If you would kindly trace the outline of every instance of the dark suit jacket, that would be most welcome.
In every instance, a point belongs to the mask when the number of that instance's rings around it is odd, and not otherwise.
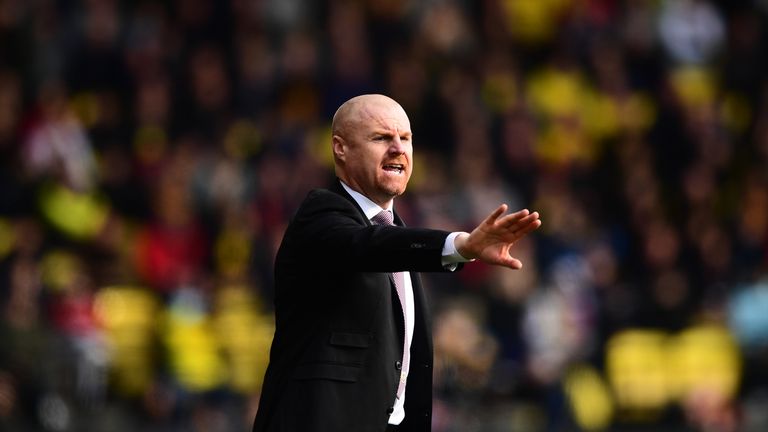
[[[309,193],[286,230],[275,264],[275,303],[276,329],[253,431],[330,432],[381,432],[385,430],[394,402],[400,373],[404,327],[402,310],[389,271],[443,271],[441,253],[448,232],[434,230],[372,225],[350,195],[338,183],[330,190],[319,189]],[[430,325],[424,294],[418,275],[411,272],[415,303],[415,325],[405,403],[406,416],[400,428],[409,431],[430,431],[432,396],[432,347]],[[402,221],[395,215],[395,223],[402,226]]]

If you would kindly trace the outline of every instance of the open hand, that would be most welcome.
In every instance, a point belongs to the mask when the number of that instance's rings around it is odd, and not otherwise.
[[[510,255],[510,249],[519,239],[541,226],[538,212],[530,212],[526,209],[502,216],[508,209],[507,204],[503,204],[494,211],[478,226],[470,234],[464,233],[456,237],[455,244],[458,252],[467,259],[477,259],[488,264],[504,266],[513,269],[522,269],[522,262]]]

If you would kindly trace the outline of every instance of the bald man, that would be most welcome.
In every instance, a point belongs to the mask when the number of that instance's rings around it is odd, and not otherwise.
[[[432,387],[432,343],[428,309],[417,272],[456,271],[462,263],[476,259],[492,264],[519,270],[523,264],[509,254],[515,242],[541,225],[538,213],[524,210],[506,215],[507,206],[502,204],[470,233],[407,228],[394,210],[394,198],[404,193],[412,172],[413,145],[409,119],[400,104],[384,95],[362,95],[345,102],[334,115],[332,127],[332,148],[338,180],[330,189],[311,190],[287,228],[275,261],[275,303],[276,329],[253,431],[342,432],[429,431],[431,427]]]

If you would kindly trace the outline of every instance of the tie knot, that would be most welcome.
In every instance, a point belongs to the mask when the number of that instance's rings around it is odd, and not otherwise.
[[[393,213],[387,210],[383,210],[371,218],[372,222],[378,225],[394,225],[393,220]]]

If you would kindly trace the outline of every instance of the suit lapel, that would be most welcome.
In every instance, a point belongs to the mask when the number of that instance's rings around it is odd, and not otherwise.
[[[333,192],[337,193],[349,201],[354,205],[365,224],[369,226],[373,224],[370,221],[366,216],[362,209],[357,202],[344,188],[341,184],[341,180],[336,179],[328,189]]]
[[[414,297],[415,323],[415,332],[423,331],[427,328],[425,299],[418,273],[413,272],[409,272]],[[388,278],[391,290],[393,317],[399,329],[399,337],[401,342],[405,331],[404,312],[400,303],[392,275],[389,273]],[[329,189],[334,192],[344,197],[352,203],[358,211],[366,225],[373,225],[365,215],[362,209],[355,200],[344,188],[341,184],[340,179],[336,179]],[[405,227],[406,225],[397,213],[393,211],[395,225]],[[429,337],[426,341],[429,342]]]

